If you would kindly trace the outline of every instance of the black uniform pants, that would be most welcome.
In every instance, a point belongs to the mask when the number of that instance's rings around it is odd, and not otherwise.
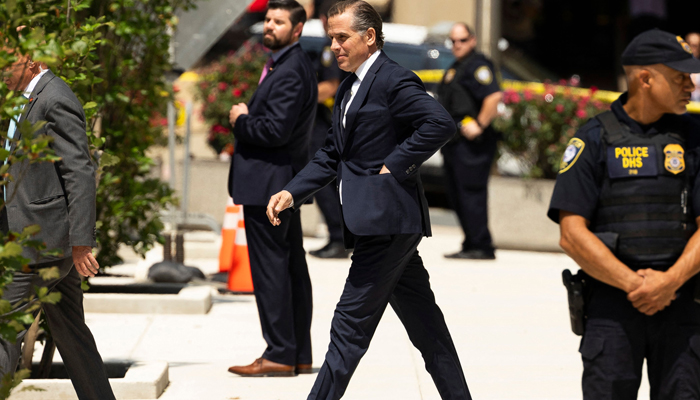
[[[685,285],[670,306],[652,316],[647,316],[634,309],[623,291],[596,281],[587,308],[586,328],[580,347],[584,368],[582,383],[584,400],[636,400],[641,378],[643,362],[647,359],[647,366],[651,400],[681,400],[700,399],[700,305],[692,299],[694,283]]]
[[[339,196],[336,183],[332,183],[324,187],[314,195],[315,199],[327,225],[331,242],[343,243],[343,232]],[[313,152],[311,155],[312,159],[315,152],[322,147],[328,134],[328,131],[331,125],[318,114],[314,125],[312,138],[310,146]]]
[[[254,291],[260,319],[263,336],[268,345],[262,357],[271,361],[287,365],[312,364],[310,328],[312,315],[312,289],[303,247],[303,240],[300,213],[286,210],[278,214],[282,224],[276,227],[272,225],[266,215],[266,206],[243,206],[244,217]]]
[[[462,250],[479,249],[489,252],[493,251],[492,239],[488,227],[488,193],[487,188],[489,175],[495,154],[497,141],[495,135],[485,133],[483,139],[476,141],[469,141],[463,137],[444,146],[441,150],[444,158],[444,169],[446,177],[448,199],[457,215],[465,236],[462,246]]]
[[[331,340],[326,357],[308,399],[330,400],[342,397],[356,368],[367,349],[378,324],[389,302],[406,329],[413,345],[421,351],[427,370],[431,375],[443,399],[471,399],[458,356],[441,311],[437,305],[429,281],[429,277],[417,250],[422,234],[407,234],[406,235],[368,236],[357,237],[348,278],[343,292],[337,305],[331,326]]]
[[[5,289],[3,299],[26,309],[30,304],[25,301],[34,291],[35,286],[46,287],[61,294],[59,303],[42,305],[51,333],[79,399],[84,400],[109,400],[115,398],[108,380],[105,368],[94,339],[85,322],[83,308],[83,295],[80,276],[73,267],[72,258],[52,262],[37,264],[31,268],[35,271],[44,267],[59,266],[60,278],[45,282],[36,272],[26,273],[20,272],[14,273],[14,280]],[[18,333],[16,344],[0,339],[0,366],[2,374],[14,372],[18,364],[21,352],[20,347],[26,331]]]

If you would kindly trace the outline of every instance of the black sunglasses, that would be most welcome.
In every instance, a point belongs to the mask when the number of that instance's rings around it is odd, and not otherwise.
[[[450,42],[451,41],[453,45],[457,43],[466,43],[467,41],[471,39],[471,37],[466,37],[468,38],[458,39],[454,39],[450,38]]]

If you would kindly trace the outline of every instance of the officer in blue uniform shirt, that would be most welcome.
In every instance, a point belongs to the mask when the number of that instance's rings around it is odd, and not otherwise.
[[[638,35],[628,46],[621,57],[630,90],[613,103],[609,112],[602,113],[585,124],[570,141],[563,156],[548,214],[561,228],[561,247],[581,267],[584,284],[585,314],[583,336],[579,350],[583,360],[583,398],[587,400],[636,399],[646,359],[652,400],[700,399],[700,305],[694,301],[695,275],[700,269],[700,235],[697,231],[700,212],[698,172],[700,165],[700,126],[685,112],[694,86],[689,75],[700,71],[700,61],[692,57],[690,48],[681,37],[659,30],[651,30]]]
[[[334,53],[330,50],[331,41],[327,37],[322,52],[309,53],[316,71],[318,83],[318,106],[309,148],[311,158],[323,145],[327,137],[332,121],[332,111],[333,101],[340,83],[348,74],[339,69]],[[321,248],[308,252],[313,256],[321,258],[347,258],[351,252],[344,248],[338,191],[336,185],[328,185],[315,194],[315,200],[323,216],[329,231],[329,242]],[[318,14],[327,33],[327,13],[330,8],[337,0],[327,0],[319,5]]]
[[[445,256],[448,258],[469,259],[495,259],[491,236],[488,228],[487,185],[492,163],[495,155],[498,137],[497,133],[490,125],[497,114],[497,108],[502,96],[495,74],[493,63],[482,54],[475,50],[477,42],[475,35],[465,23],[457,23],[451,28],[450,39],[453,44],[452,52],[457,60],[445,73],[442,81],[438,88],[438,100],[453,118],[459,128],[453,140],[441,149],[444,159],[444,169],[446,176],[448,198],[457,215],[465,237],[460,251]]]

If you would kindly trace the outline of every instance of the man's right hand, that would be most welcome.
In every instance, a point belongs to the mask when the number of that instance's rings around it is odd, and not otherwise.
[[[72,246],[72,254],[74,265],[79,274],[85,277],[93,277],[97,274],[100,267],[93,255],[91,246]]]
[[[278,226],[282,223],[278,216],[278,214],[293,205],[293,198],[290,192],[284,190],[272,196],[268,204],[267,209],[267,214],[268,218],[273,226]]]

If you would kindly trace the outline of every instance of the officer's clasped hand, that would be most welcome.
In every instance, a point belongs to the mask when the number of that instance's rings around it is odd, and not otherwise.
[[[678,287],[676,283],[667,273],[651,269],[637,270],[637,273],[644,278],[642,284],[636,289],[628,294],[627,298],[631,301],[634,307],[641,312],[647,315],[652,315],[670,305],[671,301],[675,300]]]

